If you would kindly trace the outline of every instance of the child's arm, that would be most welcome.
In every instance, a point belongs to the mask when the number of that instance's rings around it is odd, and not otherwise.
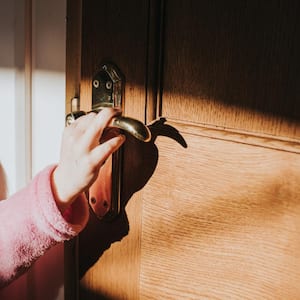
[[[11,281],[26,271],[37,258],[44,254],[46,250],[58,243],[72,238],[80,232],[84,227],[88,218],[88,209],[86,200],[84,194],[78,196],[77,198],[66,212],[66,219],[61,213],[57,207],[52,192],[50,180],[54,167],[48,167],[36,176],[28,186],[6,200],[0,201],[0,287],[7,285]]]
[[[112,119],[118,112],[112,109],[103,109],[99,114],[92,113],[80,118],[64,130],[60,160],[58,166],[49,167],[37,175],[29,185],[25,188],[6,200],[0,201],[0,287],[6,285],[30,267],[33,262],[49,248],[58,243],[72,238],[82,230],[88,221],[88,205],[84,193],[93,183],[97,177],[99,170],[109,155],[119,148],[124,141],[124,136],[118,135],[99,145],[100,137],[106,136],[104,130]]]

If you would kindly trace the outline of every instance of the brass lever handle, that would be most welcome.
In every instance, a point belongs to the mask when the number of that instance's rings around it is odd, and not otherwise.
[[[145,125],[140,121],[133,118],[121,116],[116,116],[118,117],[114,117],[109,125],[109,127],[114,127],[118,128],[127,132],[139,140],[145,142],[149,142],[151,139],[151,133],[148,127]],[[66,124],[69,125],[73,123],[76,119],[88,113],[81,111],[76,111],[78,112],[73,112],[68,114],[66,117]]]
[[[148,127],[138,120],[132,118],[120,116],[113,118],[111,123],[110,125],[111,127],[115,127],[123,130],[129,133],[136,138],[141,141],[145,142],[149,142],[151,139],[151,133]]]

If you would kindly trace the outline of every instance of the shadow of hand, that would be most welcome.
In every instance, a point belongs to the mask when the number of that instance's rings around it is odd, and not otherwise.
[[[187,147],[185,140],[175,128],[169,125],[165,124],[166,118],[161,118],[152,123],[149,127],[152,135],[152,140],[148,143],[141,142],[128,134],[124,148],[123,179],[122,185],[121,208],[120,214],[116,218],[109,222],[100,220],[91,212],[89,221],[84,231],[80,234],[79,241],[79,251],[80,255],[79,266],[79,274],[80,278],[84,275],[87,270],[100,258],[104,251],[108,249],[113,242],[119,241],[129,233],[129,225],[125,209],[128,202],[134,193],[142,189],[147,183],[153,174],[158,162],[158,149],[155,144],[157,136],[166,136],[176,141],[185,148]]]

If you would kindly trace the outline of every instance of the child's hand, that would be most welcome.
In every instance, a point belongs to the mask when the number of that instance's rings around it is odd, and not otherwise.
[[[107,108],[97,114],[90,113],[77,119],[73,124],[65,128],[63,135],[60,161],[52,176],[52,187],[56,199],[57,205],[61,212],[65,210],[79,194],[87,190],[96,179],[100,168],[110,154],[117,150],[121,146],[125,139],[124,135],[118,135],[107,140],[105,134],[104,130],[108,125],[113,117],[120,113],[115,110]],[[99,145],[100,138],[106,141]]]

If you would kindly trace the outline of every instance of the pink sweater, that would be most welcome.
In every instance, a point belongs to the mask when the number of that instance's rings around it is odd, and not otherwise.
[[[83,229],[87,222],[88,216],[88,207],[86,199],[84,195],[80,196],[63,216],[58,209],[52,194],[50,179],[54,166],[51,166],[39,173],[28,186],[6,200],[0,201],[0,288],[6,285],[26,271],[37,258],[44,254],[46,250],[58,243],[70,239],[75,236]]]

